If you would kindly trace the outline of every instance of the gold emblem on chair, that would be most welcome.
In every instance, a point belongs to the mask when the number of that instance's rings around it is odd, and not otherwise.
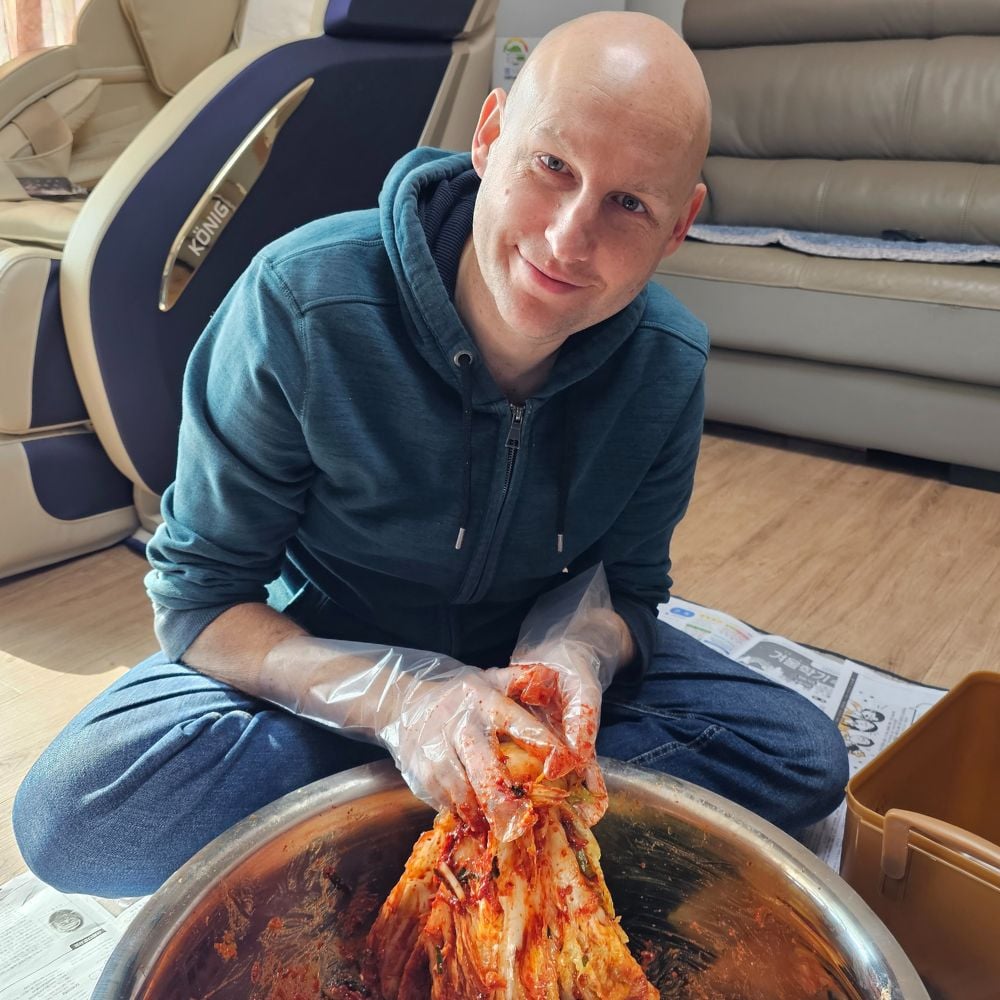
[[[173,307],[264,170],[279,132],[301,103],[314,81],[311,77],[297,86],[269,111],[246,137],[221,169],[186,220],[171,247],[163,271],[159,302],[159,309],[164,312]]]

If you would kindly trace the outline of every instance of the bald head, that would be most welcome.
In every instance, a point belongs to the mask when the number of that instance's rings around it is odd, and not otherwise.
[[[709,99],[700,68],[688,47],[664,22],[644,14],[600,12],[568,22],[546,36],[526,61],[509,94],[498,87],[486,97],[471,144],[471,163],[481,179],[474,210],[472,239],[463,255],[455,295],[461,316],[474,327],[478,342],[536,358],[549,358],[567,337],[613,316],[640,295],[661,260],[678,250],[702,204],[707,190],[698,178],[709,140]]]
[[[512,86],[506,105],[506,127],[523,127],[544,106],[554,117],[565,102],[589,102],[612,106],[629,138],[640,138],[663,156],[677,197],[685,197],[696,184],[710,141],[710,100],[700,66],[687,44],[663,20],[638,12],[595,12],[565,23],[547,34],[532,52]]]

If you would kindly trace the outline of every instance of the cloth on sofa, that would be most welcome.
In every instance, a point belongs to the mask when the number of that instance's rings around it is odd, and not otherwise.
[[[748,246],[780,245],[800,252],[818,256],[858,259],[931,262],[936,263],[1000,263],[1000,245],[914,240],[901,233],[893,238],[885,238],[805,231],[784,228],[698,224],[691,227],[688,237],[702,242]]]

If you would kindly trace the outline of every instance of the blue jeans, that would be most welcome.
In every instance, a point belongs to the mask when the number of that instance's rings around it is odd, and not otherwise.
[[[292,790],[333,773],[383,757],[382,749],[343,738],[156,654],[126,673],[85,708],[66,728],[33,766],[17,793],[12,814],[17,841],[29,868],[60,890],[115,897],[150,893],[199,849],[244,816]],[[606,693],[597,752],[689,780],[739,803],[789,831],[825,816],[839,804],[848,777],[846,747],[836,727],[810,702],[660,622],[657,653],[638,693],[631,697],[613,687]]]

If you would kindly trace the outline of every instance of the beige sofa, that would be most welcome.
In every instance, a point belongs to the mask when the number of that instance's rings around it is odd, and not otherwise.
[[[930,240],[1000,245],[1000,5],[994,0],[837,0],[687,0],[683,32],[700,60],[712,95],[714,118],[710,154],[703,173],[710,193],[699,222],[879,236],[886,230],[904,230]],[[708,416],[713,419],[865,449],[876,449],[950,463],[957,480],[1000,485],[1000,479],[976,470],[1000,471],[1000,265],[830,259],[773,246],[727,246],[689,241],[662,265],[656,277],[708,323],[713,341],[708,374]]]

